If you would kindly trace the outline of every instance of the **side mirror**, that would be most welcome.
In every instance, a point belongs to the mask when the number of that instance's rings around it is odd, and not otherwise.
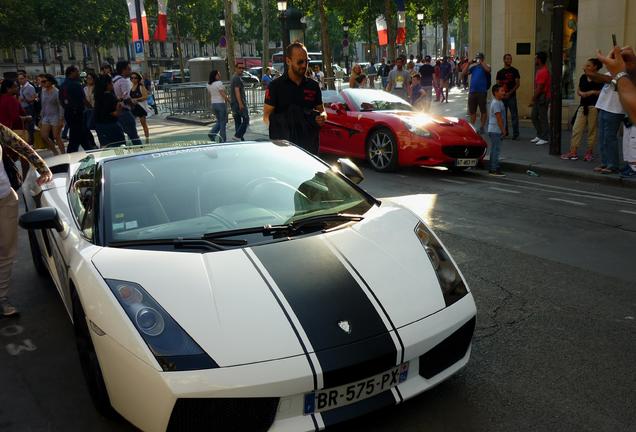
[[[344,113],[345,111],[345,109],[343,105],[339,103],[332,103],[330,106],[330,108],[340,114]]]
[[[339,158],[337,161],[338,170],[351,181],[356,184],[359,184],[364,178],[364,177],[361,171],[357,166],[357,165],[347,158]]]
[[[57,209],[50,207],[46,207],[35,209],[24,214],[19,219],[19,226],[27,230],[42,229],[54,229],[59,232],[64,231],[64,226],[59,217]]]

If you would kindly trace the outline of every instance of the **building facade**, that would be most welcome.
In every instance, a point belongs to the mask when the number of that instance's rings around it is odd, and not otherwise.
[[[485,52],[486,60],[493,67],[493,73],[503,67],[503,56],[507,53],[513,54],[513,65],[521,72],[521,86],[518,92],[520,115],[530,115],[529,105],[533,92],[534,58],[535,52],[542,51],[550,52],[551,21],[553,0],[469,0],[469,55],[473,56],[478,52]],[[569,107],[579,105],[575,90],[582,72],[582,67],[587,59],[596,55],[597,50],[608,51],[612,44],[611,34],[616,34],[618,45],[636,45],[636,0],[565,0],[563,31],[563,57],[564,61],[562,86],[564,113],[564,122],[569,121]]]

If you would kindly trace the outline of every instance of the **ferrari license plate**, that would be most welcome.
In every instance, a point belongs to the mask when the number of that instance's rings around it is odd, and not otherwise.
[[[408,376],[409,363],[406,362],[390,370],[372,377],[353,383],[329,389],[327,389],[305,394],[304,403],[304,415],[325,411],[355,403],[361,400],[371,397],[398,385],[406,380]]]
[[[477,165],[477,159],[456,159],[456,166],[465,167],[473,167]]]

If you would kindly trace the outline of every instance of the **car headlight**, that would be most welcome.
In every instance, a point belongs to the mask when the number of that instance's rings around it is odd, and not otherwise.
[[[446,306],[450,306],[468,293],[467,288],[458,270],[437,238],[427,226],[420,221],[415,228],[415,233],[428,255],[441,287]]]
[[[413,123],[407,121],[403,121],[403,122],[409,131],[410,132],[416,135],[423,137],[430,137],[432,136],[431,132],[422,126],[419,126]]]
[[[218,368],[217,364],[139,284],[122,280],[106,279],[106,282],[131,321],[142,337],[164,371],[179,371]]]

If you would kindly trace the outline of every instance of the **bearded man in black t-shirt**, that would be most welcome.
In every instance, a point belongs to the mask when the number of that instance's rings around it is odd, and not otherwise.
[[[503,58],[505,67],[498,71],[496,75],[496,80],[499,85],[505,88],[506,94],[503,100],[506,111],[505,115],[505,119],[507,123],[508,110],[510,112],[513,134],[512,139],[517,139],[519,135],[519,125],[516,92],[520,85],[520,75],[518,70],[512,66],[512,58],[511,54],[505,54]]]
[[[314,80],[306,77],[308,62],[308,55],[305,46],[299,42],[294,42],[287,47],[285,55],[287,67],[286,72],[280,77],[272,81],[266,91],[265,95],[263,121],[269,125],[269,139],[283,139],[288,140],[311,153],[317,155],[319,150],[319,135],[320,127],[325,123],[327,116],[324,110],[321,91],[318,83]]]

